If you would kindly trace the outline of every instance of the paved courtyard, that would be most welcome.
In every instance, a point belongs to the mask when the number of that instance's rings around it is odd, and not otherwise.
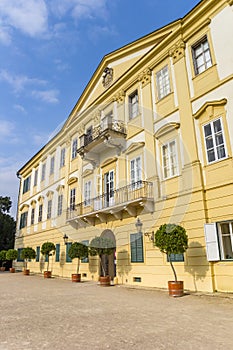
[[[101,287],[92,281],[79,284],[63,279],[45,279],[40,276],[24,276],[20,273],[11,274],[6,272],[0,274],[0,292],[1,296],[0,307],[0,350],[25,350],[48,349],[64,350],[69,349],[114,349],[122,350],[139,349],[156,350],[165,349],[194,350],[209,349],[213,350],[226,349],[233,349],[233,298],[222,297],[187,295],[181,298],[170,298],[166,291],[125,288],[121,286]]]

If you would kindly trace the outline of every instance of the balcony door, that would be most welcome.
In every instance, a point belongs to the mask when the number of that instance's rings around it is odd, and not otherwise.
[[[104,174],[104,189],[105,207],[108,207],[113,205],[114,203],[114,171],[112,170]]]

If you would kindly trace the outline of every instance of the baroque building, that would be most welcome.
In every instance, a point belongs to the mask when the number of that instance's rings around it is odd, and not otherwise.
[[[19,253],[24,246],[31,246],[37,251],[37,258],[29,263],[32,272],[41,273],[44,268],[44,261],[39,249],[44,242],[51,241],[56,245],[56,252],[52,259],[52,274],[68,278],[75,269],[67,253],[72,242],[77,241],[87,244],[96,236],[110,237],[114,241],[115,251],[105,262],[108,273],[122,284],[165,288],[172,275],[167,257],[161,254],[153,243],[154,232],[164,223],[174,223],[184,226],[189,237],[189,248],[185,254],[172,256],[180,280],[184,280],[185,288],[191,290],[233,292],[233,162],[232,158],[233,140],[231,136],[233,128],[233,48],[231,44],[233,31],[233,0],[203,0],[185,16],[107,55],[103,58],[60,131],[19,170],[20,184],[17,224],[17,232],[15,246]],[[82,280],[97,280],[99,272],[99,259],[90,257],[81,262]],[[19,257],[15,265],[20,270],[24,266]],[[135,224],[139,218],[142,229],[137,231]],[[63,235],[68,236],[68,243],[64,244]]]

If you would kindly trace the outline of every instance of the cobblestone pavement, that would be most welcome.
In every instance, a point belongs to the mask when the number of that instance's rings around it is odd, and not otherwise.
[[[122,286],[102,287],[93,282],[73,283],[68,280],[55,278],[45,279],[40,276],[24,276],[20,273],[12,274],[5,272],[0,274],[0,350],[23,350],[54,349],[58,350],[87,349],[150,350],[154,349],[207,350],[233,349],[233,299],[225,297],[216,297],[205,295],[187,295],[181,298],[170,298],[166,291],[126,288]]]

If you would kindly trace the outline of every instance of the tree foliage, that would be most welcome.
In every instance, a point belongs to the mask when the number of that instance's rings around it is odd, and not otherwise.
[[[6,259],[9,260],[13,260],[17,259],[18,255],[18,254],[17,250],[13,249],[9,249],[6,254]]]
[[[170,257],[171,254],[181,254],[185,252],[187,250],[188,246],[188,237],[186,233],[186,230],[181,226],[173,224],[165,224],[160,226],[160,228],[156,231],[154,239],[154,244],[159,248],[161,252],[167,254],[172,269],[174,274],[175,280],[176,282],[177,280],[177,275],[171,260]]]
[[[10,210],[12,203],[10,199],[10,197],[4,197],[0,196],[0,250],[7,250],[13,248],[14,246],[15,233],[16,223],[13,217],[11,217],[8,213]]]
[[[21,253],[21,258],[24,260],[25,264],[25,269],[27,269],[27,263],[29,259],[35,259],[36,257],[36,252],[33,248],[29,247],[26,247],[25,249],[24,247]]]
[[[110,255],[115,249],[115,244],[111,239],[103,237],[96,237],[91,240],[89,247],[89,253],[91,256],[95,256],[98,255],[100,259],[100,263],[102,268],[103,274],[105,276],[106,276],[106,272],[104,266],[104,265],[102,262],[102,256],[105,255]]]
[[[48,259],[47,270],[48,272],[49,266],[49,258],[51,254],[51,252],[55,252],[56,248],[54,244],[55,243],[50,242],[46,241],[48,242],[43,243],[41,249],[41,253],[46,257],[47,255]]]
[[[77,274],[79,273],[80,259],[87,258],[88,256],[88,247],[85,245],[79,242],[73,242],[68,252],[69,257],[73,260],[73,259],[77,258],[78,259],[77,270]]]

